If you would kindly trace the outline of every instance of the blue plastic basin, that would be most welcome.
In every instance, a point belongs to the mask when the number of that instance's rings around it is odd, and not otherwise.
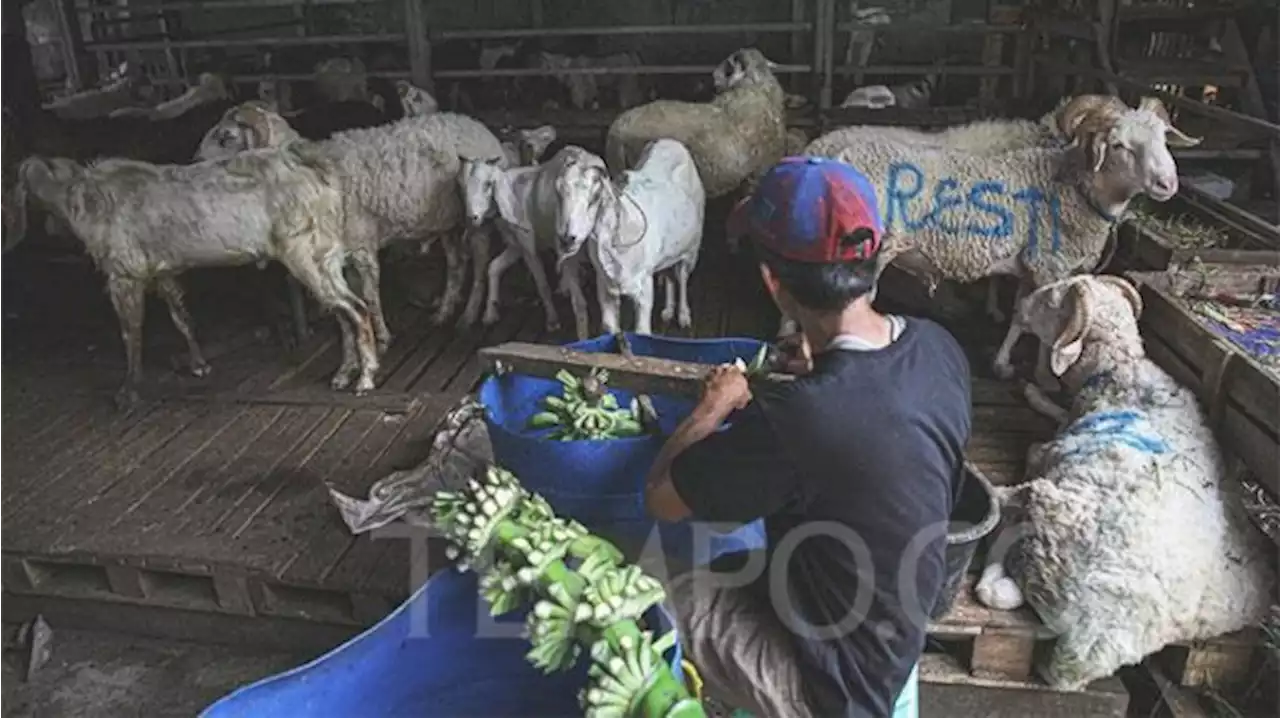
[[[724,553],[764,547],[763,521],[752,522],[730,533],[712,533],[708,542],[695,542],[690,524],[657,523],[646,514],[643,489],[645,477],[665,439],[693,409],[694,401],[679,397],[651,396],[663,436],[565,442],[543,438],[548,431],[527,429],[530,417],[541,410],[542,398],[563,391],[559,381],[511,373],[486,379],[481,386],[478,399],[485,406],[487,426],[496,463],[514,473],[526,488],[545,497],[560,515],[575,519],[591,530],[642,540],[657,529],[665,553],[683,561],[701,565]],[[763,345],[759,340],[742,338],[692,339],[627,334],[635,355],[709,364],[726,363],[740,357],[749,361]],[[583,352],[617,353],[616,337],[607,335],[566,345]],[[628,406],[635,395],[621,389],[612,391],[621,406]]]

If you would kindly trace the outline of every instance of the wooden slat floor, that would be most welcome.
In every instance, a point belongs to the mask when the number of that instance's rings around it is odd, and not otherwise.
[[[83,264],[48,264],[21,257],[6,262],[3,382],[3,548],[8,582],[13,560],[45,557],[102,565],[125,563],[189,574],[258,576],[274,583],[380,597],[378,607],[408,592],[408,542],[351,537],[329,501],[327,487],[363,497],[373,480],[422,460],[438,418],[477,384],[482,372],[474,353],[478,347],[507,340],[544,341],[567,339],[567,329],[552,337],[543,330],[542,313],[520,271],[510,272],[504,285],[505,313],[499,324],[462,331],[430,326],[426,310],[402,299],[387,302],[395,341],[385,360],[378,395],[359,402],[328,390],[328,374],[337,364],[336,333],[323,321],[317,336],[290,360],[273,342],[253,341],[254,325],[233,319],[256,311],[236,288],[255,278],[254,269],[191,278],[191,302],[201,337],[225,350],[210,359],[215,373],[204,381],[181,377],[168,362],[182,345],[161,306],[153,306],[147,334],[148,384],[161,398],[124,415],[116,412],[109,400],[124,367],[115,323],[98,278]],[[997,484],[1019,477],[1027,444],[1050,427],[1026,407],[1009,385],[985,378],[990,331],[983,347],[973,346],[975,418],[971,457]],[[695,327],[675,334],[771,336],[777,320],[751,267],[739,260],[713,255],[696,270],[691,295]],[[433,287],[439,268],[410,265],[386,273],[387,296],[407,295],[406,286]],[[562,323],[573,325],[565,305]]]

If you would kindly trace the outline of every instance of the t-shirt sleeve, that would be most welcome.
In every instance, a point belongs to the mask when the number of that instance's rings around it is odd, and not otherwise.
[[[744,523],[782,511],[799,498],[799,487],[795,469],[784,453],[777,437],[758,402],[754,402],[733,417],[731,426],[713,434],[676,457],[670,471],[674,488],[691,511],[694,519],[711,522]]]

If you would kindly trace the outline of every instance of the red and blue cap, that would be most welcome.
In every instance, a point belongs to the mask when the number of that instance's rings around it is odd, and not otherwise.
[[[836,160],[817,157],[787,157],[769,170],[759,182],[754,193],[738,204],[730,218],[730,231],[735,234],[746,234],[766,249],[786,259],[799,262],[824,263],[850,262],[873,258],[879,250],[884,227],[876,207],[876,193],[866,177],[852,166]],[[864,232],[853,242],[851,235],[861,229],[870,229],[870,237]]]

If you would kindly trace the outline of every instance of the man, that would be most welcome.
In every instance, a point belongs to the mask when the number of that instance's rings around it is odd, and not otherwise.
[[[882,228],[870,182],[849,165],[817,158],[787,158],[771,170],[730,220],[744,230],[758,257],[762,279],[778,307],[799,323],[792,382],[750,387],[742,371],[727,365],[712,371],[697,409],[671,435],[652,467],[646,491],[650,513],[665,521],[746,522],[765,517],[768,550],[723,557],[709,568],[674,579],[669,591],[682,642],[712,694],[763,717],[889,716],[913,672],[925,643],[927,618],[945,583],[945,530],[963,474],[963,453],[970,431],[969,367],[960,347],[943,328],[927,320],[883,315],[872,309]],[[733,414],[730,428],[716,431]]]

